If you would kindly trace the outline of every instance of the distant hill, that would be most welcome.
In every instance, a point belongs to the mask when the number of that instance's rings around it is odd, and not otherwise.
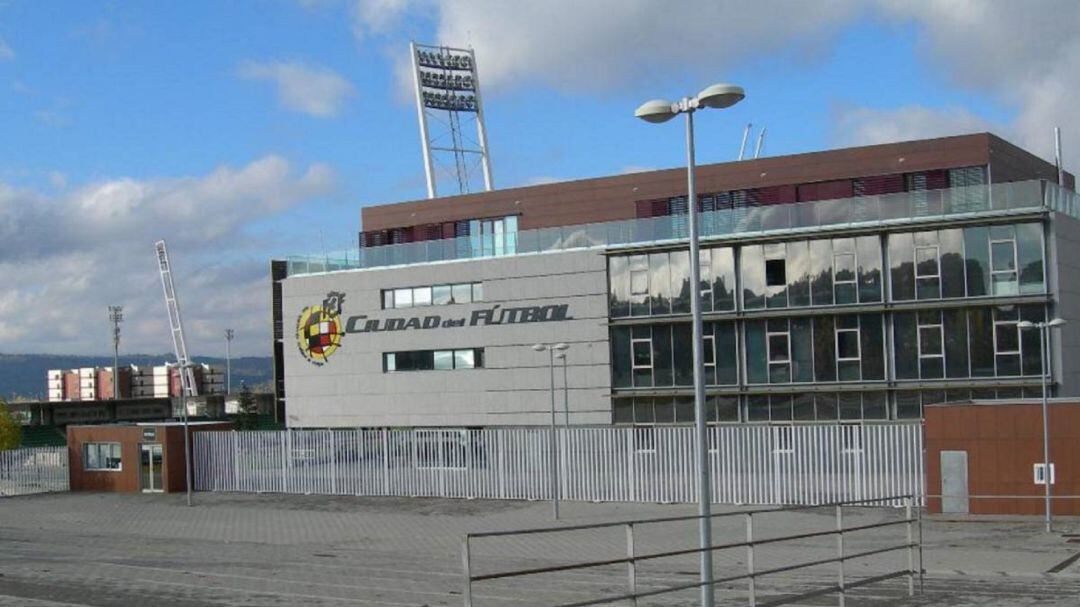
[[[36,354],[0,354],[0,397],[5,399],[24,398],[42,401],[46,396],[46,372],[50,369],[69,369],[83,367],[110,366],[114,363],[111,356],[48,355]],[[233,386],[238,387],[242,381],[255,391],[270,391],[272,386],[273,366],[272,357],[238,357],[231,360]],[[175,357],[171,355],[137,355],[119,356],[120,365],[130,364],[152,366],[174,361]],[[225,358],[195,357],[196,362],[225,366]]]

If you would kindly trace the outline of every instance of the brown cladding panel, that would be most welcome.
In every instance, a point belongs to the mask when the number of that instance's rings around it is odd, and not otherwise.
[[[463,219],[520,214],[520,230],[635,218],[637,201],[668,198],[684,193],[686,185],[685,168],[663,170],[501,190],[362,208],[362,226],[368,231]],[[701,166],[697,174],[699,191],[703,193],[779,186],[944,168],[985,165],[989,162],[991,134],[980,134],[834,150]]]
[[[1033,465],[1042,461],[1042,439],[1041,406],[1037,404],[1000,404],[937,405],[925,408],[926,448],[926,486],[929,494],[941,493],[940,454],[943,450],[967,451],[969,495],[1032,496],[1028,498],[993,499],[970,499],[970,509],[973,514],[1037,514],[1042,512],[1043,487],[1033,483]],[[1080,403],[1055,403],[1050,406],[1051,460],[1055,465],[1057,478],[1052,490],[1058,495],[1080,495],[1080,451],[1074,448],[1080,441]],[[1053,503],[1053,513],[1061,515],[1080,515],[1080,499],[1062,499]],[[932,498],[927,501],[931,512],[941,512],[940,499]]]

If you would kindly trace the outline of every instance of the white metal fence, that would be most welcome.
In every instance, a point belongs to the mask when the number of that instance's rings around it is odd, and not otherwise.
[[[69,487],[68,462],[68,447],[40,447],[0,451],[0,496],[9,496],[58,491],[67,491]]]
[[[547,428],[497,428],[493,429],[315,430],[195,433],[194,457],[196,490],[384,496],[415,496],[505,499],[547,499],[551,497],[549,434]],[[878,425],[724,426],[709,428],[714,502],[736,504],[811,504],[870,499],[907,494],[923,496],[922,432],[919,424],[882,424]],[[558,429],[560,498],[577,501],[693,502],[698,498],[694,465],[694,429],[690,427],[573,427]]]

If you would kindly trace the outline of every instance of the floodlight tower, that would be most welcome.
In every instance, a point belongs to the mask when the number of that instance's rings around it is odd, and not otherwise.
[[[118,351],[121,333],[120,324],[123,319],[123,306],[108,306],[110,322],[112,322],[113,326],[114,363],[113,368],[113,399],[119,399],[120,395],[119,390],[119,380]]]
[[[422,44],[411,42],[410,49],[428,195],[430,199],[437,196],[437,172],[442,171],[456,178],[459,193],[463,194],[480,189],[477,183],[478,173],[482,173],[484,191],[490,191],[493,185],[474,50]],[[476,139],[467,134],[466,128],[470,120],[475,121]]]

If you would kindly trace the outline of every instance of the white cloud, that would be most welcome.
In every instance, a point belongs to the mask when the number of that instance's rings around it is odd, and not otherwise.
[[[141,180],[117,179],[88,184],[53,194],[16,189],[0,181],[0,281],[7,286],[0,295],[0,352],[102,353],[109,348],[106,306],[114,303],[126,306],[122,349],[127,352],[162,353],[172,351],[153,247],[154,240],[165,238],[168,243],[192,354],[220,355],[220,332],[227,326],[237,330],[236,352],[266,355],[269,336],[268,260],[257,238],[245,229],[252,222],[264,219],[331,192],[336,186],[331,169],[318,163],[298,171],[282,158],[269,155],[238,168],[221,167],[203,176]]]
[[[1039,2],[986,2],[970,0],[881,0],[882,13],[890,19],[914,22],[919,28],[918,46],[928,69],[936,69],[954,84],[964,89],[987,95],[1015,111],[1015,119],[995,130],[1045,158],[1052,159],[1052,128],[1060,125],[1063,133],[1066,168],[1080,168],[1080,145],[1068,145],[1069,141],[1080,142],[1080,104],[1075,103],[1076,78],[1080,71],[1080,12],[1074,0],[1043,0]],[[941,118],[964,118],[955,110],[932,112],[920,112],[925,123],[942,122]],[[909,108],[900,108],[893,116],[911,118],[916,114]]]
[[[13,60],[15,56],[13,49],[8,45],[2,37],[0,37],[0,61]]]
[[[969,111],[958,107],[938,109],[917,105],[912,105],[893,109],[874,109],[862,107],[842,106],[834,111],[833,121],[836,132],[835,139],[845,145],[866,145],[987,131],[1000,131],[1001,129]]]
[[[280,61],[262,62],[246,61],[238,67],[237,74],[243,78],[271,83],[275,86],[280,103],[287,108],[317,117],[330,117],[338,115],[348,99],[355,95],[355,89],[347,80],[337,73],[327,68],[308,65],[295,61]]]

